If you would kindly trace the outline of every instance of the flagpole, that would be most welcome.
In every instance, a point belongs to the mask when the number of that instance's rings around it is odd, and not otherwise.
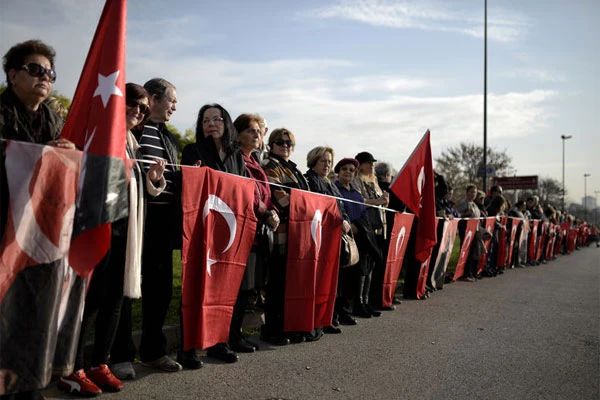
[[[484,124],[483,133],[483,167],[484,171],[483,176],[483,189],[484,193],[487,193],[487,0],[484,0],[484,67],[484,117],[483,126]]]

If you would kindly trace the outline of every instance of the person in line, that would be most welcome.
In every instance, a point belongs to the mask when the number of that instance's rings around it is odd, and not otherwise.
[[[41,389],[42,383],[37,379],[47,376],[48,365],[39,365],[38,358],[47,353],[46,342],[39,336],[48,334],[42,330],[50,326],[55,314],[45,315],[40,321],[37,316],[47,300],[41,295],[43,288],[50,284],[49,277],[53,271],[53,264],[42,264],[32,268],[26,268],[18,274],[0,304],[0,395],[12,395],[16,393],[23,398],[43,398],[37,389]],[[66,149],[75,149],[75,144],[59,136],[65,121],[44,102],[50,95],[56,78],[55,63],[56,53],[52,47],[39,40],[29,40],[12,46],[3,57],[3,69],[6,75],[7,88],[0,96],[0,139],[50,145]],[[0,240],[3,238],[7,224],[9,195],[5,163],[6,142],[2,140],[0,144]],[[12,307],[18,303],[18,308]]]
[[[335,185],[331,183],[328,177],[332,169],[334,156],[334,152],[332,148],[324,146],[319,146],[310,150],[307,155],[307,165],[309,169],[304,175],[309,185],[311,191],[340,198],[342,197],[339,191]],[[346,311],[342,309],[342,305],[338,290],[334,307],[334,312],[331,326],[322,327],[323,333],[338,334],[343,331],[338,327],[340,314]],[[351,229],[349,217],[341,200],[337,201],[342,219],[341,233],[348,233]],[[345,268],[340,268],[338,275],[338,288],[344,285],[343,281],[348,277]]]
[[[288,229],[290,194],[289,188],[309,190],[308,184],[302,173],[298,169],[296,164],[290,159],[296,144],[296,139],[292,132],[285,128],[279,128],[272,131],[268,140],[268,154],[261,164],[270,183],[277,185],[271,185],[271,199],[279,212],[280,223],[273,236],[273,248],[269,265],[268,280],[266,290],[265,323],[261,328],[261,340],[276,345],[282,345],[292,342],[297,343],[320,338],[320,336],[303,333],[284,333],[284,310],[287,257]]]
[[[382,313],[375,309],[381,309],[384,274],[385,270],[385,258],[380,260],[372,260],[371,265],[365,265],[365,274],[362,280],[363,284],[362,294],[359,298],[359,303],[355,308],[355,315],[365,317],[369,314],[375,317],[379,317]],[[378,206],[387,207],[389,203],[389,193],[381,190],[375,175],[375,164],[376,160],[370,152],[361,152],[354,157],[359,163],[358,173],[354,179],[353,185],[362,195],[366,204],[373,206]],[[384,211],[378,208],[372,207],[367,207],[367,213],[368,217],[376,236],[380,250],[384,248],[387,235],[386,215]]]
[[[220,104],[206,104],[200,108],[196,124],[196,142],[185,145],[182,155],[182,165],[202,166],[242,176],[248,176],[244,159],[239,150],[239,145],[237,141],[237,132],[234,126],[229,113]],[[229,363],[233,363],[239,360],[237,352],[252,352],[257,349],[246,341],[241,341],[237,334],[243,321],[244,305],[240,295],[238,296],[232,317],[233,333],[230,328],[230,341],[236,347],[235,352],[228,343],[219,343],[207,349],[207,356]],[[195,357],[196,349],[189,349],[184,352],[182,348],[180,359],[185,365],[187,359]]]
[[[144,213],[144,198],[146,189],[151,196],[159,195],[166,185],[163,175],[165,162],[159,159],[155,164],[151,165],[147,174],[142,174],[142,166],[138,163],[133,164],[129,185],[129,216],[111,223],[111,244],[108,252],[95,268],[87,291],[73,374],[59,379],[57,385],[59,389],[85,396],[96,395],[104,391],[119,392],[123,386],[122,382],[116,377],[108,366],[112,344],[117,331],[122,303],[125,281],[128,296],[139,295],[140,270]],[[126,83],[126,149],[128,158],[135,159],[139,146],[131,131],[135,127],[143,124],[149,115],[149,96],[145,89],[137,84]],[[91,365],[86,374],[84,358],[85,344],[94,323],[94,340]],[[135,374],[132,368],[131,373]]]
[[[359,262],[353,266],[346,267],[344,273],[348,275],[341,283],[341,311],[339,318],[340,323],[346,325],[356,325],[357,321],[350,314],[368,319],[373,316],[366,307],[363,298],[365,277],[372,268],[374,260],[382,260],[382,254],[376,238],[374,230],[369,220],[364,197],[354,186],[354,180],[360,164],[355,158],[344,158],[337,163],[334,170],[337,174],[337,179],[335,183],[343,198],[350,200],[343,202],[351,223],[351,227],[360,255]]]
[[[263,135],[260,121],[265,121],[257,115],[247,114],[240,114],[233,123],[238,133],[237,141],[249,176],[255,179],[256,188],[255,193],[255,213],[258,219],[257,233],[246,266],[244,277],[241,286],[237,304],[238,310],[234,310],[230,330],[230,346],[235,352],[245,348],[259,349],[259,345],[242,336],[241,328],[244,315],[244,306],[249,304],[245,299],[253,299],[252,304],[262,298],[262,293],[266,285],[266,270],[270,254],[268,233],[276,230],[279,225],[279,217],[276,209],[271,200],[271,191],[266,174],[254,156],[257,150],[261,148]]]
[[[139,154],[150,163],[144,163],[144,171],[147,175],[152,164],[160,161],[165,163],[164,176],[167,185],[157,197],[147,196],[147,205],[145,225],[143,238],[141,291],[142,295],[142,332],[139,349],[140,358],[143,366],[168,372],[179,372],[183,366],[168,356],[166,346],[167,341],[162,329],[172,297],[173,287],[173,250],[181,248],[182,213],[181,208],[181,173],[178,164],[179,145],[177,139],[169,130],[166,124],[177,109],[177,95],[175,85],[162,78],[153,78],[145,83],[144,87],[149,94],[150,115],[142,130],[134,132],[139,145]],[[133,363],[136,351],[132,338],[131,300],[126,298],[122,308],[119,326],[111,354],[112,364]],[[191,361],[197,369],[202,366],[200,358]]]

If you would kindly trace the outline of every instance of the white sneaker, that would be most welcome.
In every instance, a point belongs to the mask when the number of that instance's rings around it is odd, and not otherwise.
[[[121,363],[112,364],[110,368],[114,376],[121,380],[134,380],[136,376],[135,371],[131,362],[123,362]]]

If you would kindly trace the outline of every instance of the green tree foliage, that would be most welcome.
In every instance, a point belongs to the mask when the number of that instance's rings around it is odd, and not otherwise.
[[[195,142],[195,133],[192,129],[188,129],[182,134],[176,127],[171,124],[167,123],[167,128],[174,134],[177,139],[179,143],[180,150],[178,156],[178,161],[181,162],[182,152],[183,149],[187,144]]]
[[[445,176],[454,189],[454,194],[455,198],[461,198],[464,194],[464,189],[468,183],[475,183],[479,188],[483,188],[483,178],[477,176],[478,170],[483,164],[483,147],[474,144],[461,142],[458,146],[449,148],[443,152],[439,157],[435,159],[435,171]],[[514,174],[514,169],[511,164],[511,157],[504,151],[488,148],[487,151],[487,162],[495,168],[496,176],[509,176]]]

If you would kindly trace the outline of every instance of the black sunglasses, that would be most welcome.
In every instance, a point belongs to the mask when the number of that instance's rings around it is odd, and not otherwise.
[[[279,146],[283,146],[286,145],[291,148],[292,147],[294,146],[294,142],[292,140],[276,139],[273,143]]]
[[[139,108],[139,109],[142,113],[146,115],[147,114],[151,111],[150,110],[149,106],[143,103],[135,101],[127,101],[126,103],[128,107],[135,108]]]
[[[47,74],[51,82],[54,83],[56,80],[56,73],[54,69],[47,69],[41,65],[36,63],[31,63],[22,66],[16,69],[19,70],[23,70],[27,72],[30,76],[40,78]]]

